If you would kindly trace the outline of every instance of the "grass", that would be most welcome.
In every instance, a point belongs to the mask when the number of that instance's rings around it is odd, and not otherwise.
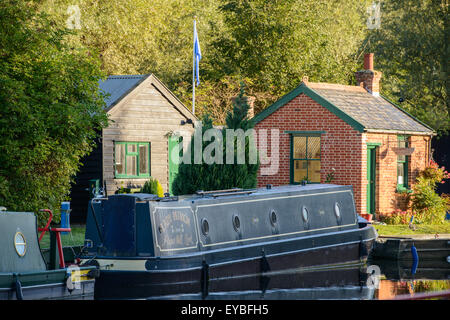
[[[78,246],[83,245],[84,241],[85,233],[85,226],[71,226],[72,232],[66,235],[62,234],[61,235],[61,239],[63,247],[66,246]],[[50,239],[49,232],[46,232],[40,243],[41,249],[45,249],[50,247]]]
[[[450,234],[450,221],[446,221],[443,225],[426,225],[416,224],[416,230],[414,231],[410,229],[408,225],[374,225],[375,228],[380,236],[400,236],[405,235],[428,234]]]

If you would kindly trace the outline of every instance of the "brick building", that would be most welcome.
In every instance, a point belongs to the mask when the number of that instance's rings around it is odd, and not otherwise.
[[[398,208],[406,210],[405,192],[410,189],[419,171],[425,167],[431,156],[431,139],[434,134],[433,130],[398,107],[379,94],[381,73],[373,70],[373,54],[365,54],[364,69],[355,73],[357,86],[309,82],[307,78],[296,88],[254,117],[258,146],[260,153],[272,158],[272,172],[265,171],[269,165],[262,164],[258,173],[258,186],[264,186],[268,184],[279,185],[300,183],[304,180],[313,183],[330,183],[353,186],[357,212],[362,213],[386,213]],[[271,135],[274,128],[279,136],[279,156],[275,157],[270,153],[275,151]],[[260,134],[262,128],[267,130],[267,136]]]

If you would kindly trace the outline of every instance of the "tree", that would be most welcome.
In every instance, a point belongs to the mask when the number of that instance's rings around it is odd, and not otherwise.
[[[98,82],[102,75],[100,63],[92,49],[87,49],[81,46],[70,46],[64,41],[71,32],[57,26],[51,18],[43,13],[38,13],[37,5],[31,1],[4,0],[0,4],[0,24],[7,27],[0,30],[0,204],[14,211],[37,211],[42,208],[58,209],[69,192],[71,179],[80,166],[80,159],[91,150],[97,130],[107,125],[107,118],[104,110],[104,97],[99,93]]]
[[[364,15],[370,0],[359,1],[349,0],[190,0],[119,0],[113,1],[77,0],[80,11],[81,28],[72,38],[73,42],[97,49],[101,55],[102,67],[107,74],[154,73],[189,107],[192,100],[192,45],[193,17],[197,16],[197,27],[203,56],[200,64],[201,84],[196,91],[196,110],[199,117],[208,112],[215,124],[224,124],[226,114],[233,109],[230,97],[238,95],[240,82],[244,80],[249,94],[256,97],[255,111],[259,112],[287,92],[298,86],[303,75],[308,75],[311,81],[324,81],[342,83],[353,83],[353,74],[361,60],[359,49],[367,33]],[[64,25],[69,16],[66,9],[73,4],[73,0],[43,0],[42,9],[50,13],[60,25]]]
[[[375,53],[377,69],[383,71],[383,78],[382,93],[393,101],[402,101],[400,106],[418,118],[442,133],[450,129],[449,70],[449,22],[448,1],[442,0],[425,0],[421,1],[409,0],[396,1],[390,0],[382,2],[381,10],[381,25],[379,29],[374,29],[368,36],[368,48]]]
[[[256,152],[256,146],[252,140],[252,136],[247,136],[243,135],[239,136],[231,135],[226,133],[239,133],[244,134],[248,130],[253,128],[253,122],[247,119],[249,107],[244,90],[242,85],[239,96],[235,100],[233,104],[233,112],[229,112],[226,119],[226,125],[222,130],[214,128],[210,117],[206,114],[203,119],[201,128],[197,127],[197,131],[192,137],[190,145],[190,163],[183,162],[179,167],[179,172],[173,183],[174,195],[191,194],[199,190],[207,191],[212,190],[228,189],[237,187],[246,189],[256,187],[257,183],[257,172],[259,165]],[[214,139],[205,141],[203,138],[201,150],[195,150],[195,135],[199,134],[203,137],[214,136]],[[195,163],[196,151],[198,155],[201,151],[202,163]],[[217,161],[212,163],[208,163],[207,156]],[[217,142],[216,148],[210,148]]]

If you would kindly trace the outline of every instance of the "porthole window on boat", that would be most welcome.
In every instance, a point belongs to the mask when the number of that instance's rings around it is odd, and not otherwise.
[[[14,240],[15,249],[18,255],[20,256],[24,256],[26,252],[26,241],[24,236],[21,232],[17,232],[15,235]]]
[[[206,236],[209,232],[209,224],[208,222],[204,217],[201,221],[201,227],[202,233]]]
[[[270,213],[270,221],[273,226],[277,223],[277,215],[275,211],[276,210],[271,210]]]
[[[336,202],[334,208],[336,217],[339,218],[340,218],[341,215],[340,210],[339,204]]]
[[[302,210],[302,217],[305,223],[306,221],[307,223],[308,217],[308,211],[306,207],[303,207]]]
[[[235,230],[236,231],[238,232],[240,228],[240,220],[238,216],[237,215],[233,215],[233,220],[232,218],[233,224],[233,226]]]

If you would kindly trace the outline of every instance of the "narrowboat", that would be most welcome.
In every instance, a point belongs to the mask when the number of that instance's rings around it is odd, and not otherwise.
[[[374,275],[370,274],[366,265],[358,264],[347,264],[349,265],[332,266],[303,267],[273,272],[265,272],[261,274],[238,276],[228,280],[227,287],[222,287],[226,290],[210,292],[205,298],[202,293],[178,294],[149,297],[148,300],[198,300],[202,299],[211,300],[370,300],[374,299],[377,283]]]
[[[94,288],[95,278],[98,274],[98,270],[94,267],[79,267],[75,265],[70,266],[64,263],[63,252],[60,241],[57,251],[56,246],[52,246],[53,252],[53,260],[59,260],[62,265],[52,268],[50,261],[45,260],[39,244],[37,222],[36,216],[31,212],[10,212],[0,206],[0,300],[18,300],[63,299],[92,300],[94,296]],[[45,229],[53,233],[59,232],[58,228],[51,229],[50,222]]]
[[[87,220],[84,249],[81,256],[82,264],[99,267],[100,275],[95,284],[95,299],[141,299],[179,294],[200,294],[205,299],[210,293],[230,291],[236,283],[243,285],[243,279],[264,279],[265,275],[292,269],[310,267],[327,267],[365,262],[377,236],[374,227],[356,214],[352,187],[327,184],[307,184],[275,187],[269,186],[251,190],[234,189],[204,192],[200,191],[193,195],[180,197],[159,197],[149,194],[126,194],[97,197],[90,201]]]

